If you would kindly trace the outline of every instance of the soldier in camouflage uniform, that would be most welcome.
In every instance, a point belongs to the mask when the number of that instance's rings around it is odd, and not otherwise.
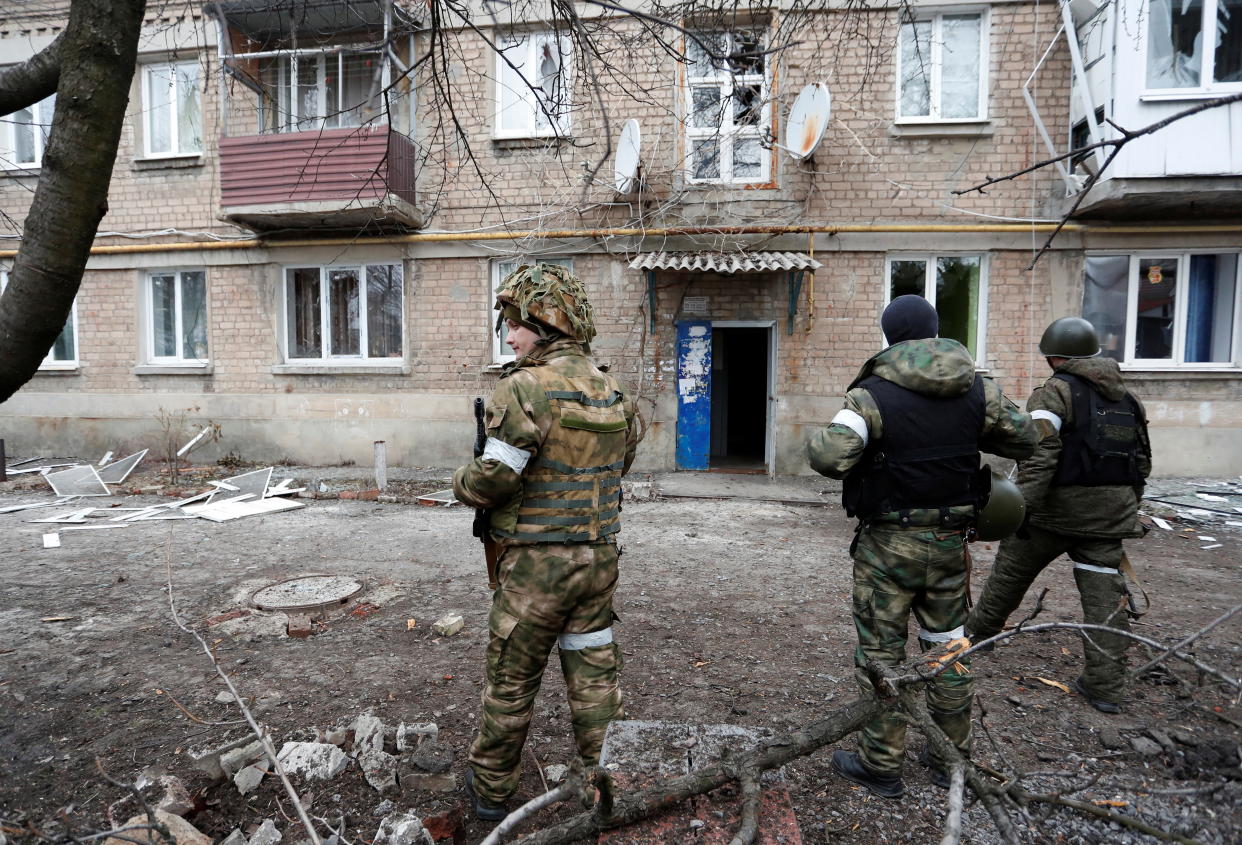
[[[961,636],[966,614],[966,535],[987,492],[980,469],[980,450],[1011,458],[1026,458],[1035,448],[1035,430],[1030,418],[1015,407],[991,380],[976,375],[972,355],[958,342],[937,337],[938,315],[924,298],[912,295],[895,298],[882,315],[882,328],[890,346],[865,363],[846,395],[845,408],[807,444],[811,466],[822,475],[845,480],[846,513],[860,519],[851,554],[854,560],[853,613],[857,632],[856,675],[864,691],[872,690],[864,669],[869,660],[892,667],[904,661],[908,621],[912,611],[920,625],[919,642],[923,651]],[[863,728],[859,752],[836,751],[831,759],[832,770],[886,798],[904,795],[902,772],[906,725],[900,716],[886,712]],[[952,668],[938,676],[928,689],[927,702],[935,722],[965,755],[971,750],[971,677]],[[942,763],[930,758],[933,783],[948,786]]]
[[[455,472],[454,493],[465,505],[490,509],[490,532],[499,545],[498,582],[489,619],[490,635],[480,729],[470,751],[466,786],[478,817],[494,821],[506,815],[504,803],[518,789],[522,750],[550,649],[558,644],[578,751],[587,765],[597,763],[607,723],[624,718],[618,676],[621,660],[612,632],[612,596],[618,578],[616,537],[620,526],[620,480],[634,458],[637,441],[634,406],[616,380],[591,363],[588,344],[595,334],[593,313],[581,282],[566,269],[552,265],[523,266],[506,277],[497,295],[497,331],[508,328],[507,342],[520,357],[506,367],[486,409],[487,444],[482,456]]]
[[[1027,505],[1030,528],[1001,542],[993,569],[967,622],[968,637],[977,641],[997,634],[1040,572],[1063,553],[1071,557],[1085,622],[1128,630],[1125,580],[1119,569],[1123,559],[1122,539],[1142,536],[1137,512],[1145,481],[1151,470],[1150,447],[1142,404],[1126,389],[1116,360],[1098,356],[1099,344],[1093,328],[1085,319],[1070,317],[1054,321],[1045,332],[1039,347],[1055,374],[1033,392],[1026,406],[1037,424],[1041,440],[1033,457],[1020,466],[1018,482]],[[1126,637],[1094,631],[1084,635],[1084,670],[1073,686],[1094,707],[1104,713],[1119,713],[1124,687]]]

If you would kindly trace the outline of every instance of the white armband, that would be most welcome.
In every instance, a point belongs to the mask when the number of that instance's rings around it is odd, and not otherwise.
[[[530,452],[518,448],[495,438],[489,437],[486,442],[484,451],[480,458],[487,460],[496,460],[510,467],[516,474],[521,475],[531,456]]]
[[[1041,409],[1029,412],[1033,420],[1043,419],[1049,421],[1057,432],[1061,431],[1062,423],[1061,418],[1053,412]]]
[[[831,424],[840,424],[852,430],[862,439],[864,447],[869,442],[868,427],[865,418],[856,412],[847,408],[842,408],[834,417],[831,421]]]

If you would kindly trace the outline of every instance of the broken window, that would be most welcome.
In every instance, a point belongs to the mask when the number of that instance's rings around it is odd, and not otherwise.
[[[981,12],[963,14],[921,14],[902,23],[898,41],[898,118],[907,120],[941,121],[958,120],[980,120],[986,118],[986,15]]]
[[[4,147],[0,151],[0,165],[5,169],[36,168],[40,166],[51,128],[56,98],[55,93],[44,100],[6,116],[0,124],[0,145]]]
[[[1242,82],[1242,0],[1151,0],[1148,13],[1147,30],[1147,87],[1153,89],[1232,89]]]
[[[345,266],[285,268],[285,347],[288,360],[322,360],[362,362],[402,358],[403,275],[400,264],[370,264]]]
[[[348,50],[341,48],[330,52],[319,53],[297,52],[262,60],[260,75],[266,96],[262,98],[261,126],[265,132],[294,132],[363,126],[377,121],[386,122],[380,94],[383,88],[384,60],[379,50]]]
[[[517,138],[566,135],[570,127],[570,73],[571,45],[569,39],[551,32],[514,34],[498,39],[496,61],[496,115],[495,138]]]
[[[909,294],[922,296],[935,307],[939,318],[939,336],[956,340],[968,349],[979,367],[984,363],[985,307],[985,264],[981,255],[935,256],[894,256],[888,260],[887,301]]]
[[[207,338],[207,304],[205,274],[204,270],[184,270],[180,271],[160,271],[149,274],[146,294],[147,358],[150,364],[204,363],[208,359]]]
[[[522,265],[528,265],[536,262],[561,266],[573,271],[573,259],[565,257],[545,257],[540,256],[518,260],[492,261],[490,293],[498,290],[505,277]],[[499,365],[516,359],[511,349],[504,343],[506,330],[503,326],[496,332],[497,311],[489,310],[489,331],[492,336],[493,363]],[[489,305],[493,300],[489,300]]]
[[[771,108],[762,38],[758,32],[702,32],[686,39],[687,106],[685,123],[686,129],[687,177],[690,182],[752,183],[769,181],[771,152],[762,144],[770,123]]]
[[[65,324],[48,353],[40,365],[40,369],[72,369],[78,366],[76,334],[76,298]],[[0,293],[1,295],[9,282],[9,270],[0,270]]]
[[[1103,354],[1125,363],[1145,364],[1155,367],[1195,366],[1233,366],[1238,359],[1238,299],[1241,288],[1239,253],[1187,253],[1179,254],[1117,255],[1088,255],[1084,269],[1083,316],[1097,329]]]
[[[145,120],[143,124],[145,156],[154,157],[199,154],[202,149],[201,114],[198,61],[191,61],[172,64],[148,65],[143,68],[142,75]]]

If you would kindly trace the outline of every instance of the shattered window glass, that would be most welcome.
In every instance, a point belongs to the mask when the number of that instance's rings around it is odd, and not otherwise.
[[[686,155],[686,174],[691,181],[760,183],[769,177],[771,152],[763,146],[768,132],[770,110],[762,36],[759,32],[740,31],[727,33],[698,33],[697,38],[725,58],[721,62],[710,59],[702,45],[692,37],[686,37],[687,74]]]
[[[721,94],[719,86],[697,87],[692,89],[692,106],[690,116],[690,125],[697,128],[718,127],[721,121]]]
[[[720,156],[719,143],[713,139],[693,140],[692,157],[692,168],[693,178],[706,180],[718,178],[720,174]]]

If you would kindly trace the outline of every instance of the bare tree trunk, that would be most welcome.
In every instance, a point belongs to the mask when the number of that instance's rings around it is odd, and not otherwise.
[[[60,68],[58,94],[52,129],[8,288],[0,301],[0,403],[7,400],[34,375],[69,316],[100,220],[107,211],[107,196],[134,71],[145,0],[74,0],[58,52]]]

